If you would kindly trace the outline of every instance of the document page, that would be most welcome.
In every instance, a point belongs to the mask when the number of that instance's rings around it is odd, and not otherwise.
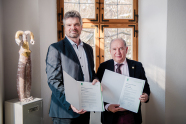
[[[80,84],[81,99],[80,101],[81,109],[83,109],[87,111],[104,111],[102,96],[100,84],[98,81],[95,85],[91,85],[93,84],[89,82],[79,82]]]
[[[124,84],[125,76],[114,72],[106,69],[103,76],[101,83],[103,90],[103,101],[111,104],[117,104],[119,100],[123,85]]]
[[[68,74],[64,71],[63,72],[64,85],[65,91],[65,96],[67,101],[71,104],[77,109],[80,109],[79,98],[80,98],[79,89],[79,83]]]
[[[145,82],[144,80],[128,77],[126,77],[124,82],[125,82],[122,89],[119,102],[120,106],[121,107],[136,113],[138,112],[140,101],[139,99],[141,94],[142,94]]]
[[[112,104],[120,104],[120,107],[124,108],[133,112],[137,113],[139,108],[140,101],[139,99],[141,94],[142,94],[145,82],[145,80],[143,80],[126,76],[122,75],[112,71],[106,69],[103,76],[101,84],[103,88],[103,101]]]
[[[65,91],[65,96],[67,101],[74,106],[77,110],[83,109],[87,111],[104,111],[103,100],[102,95],[100,82],[98,82],[94,85],[93,86],[91,82],[85,82],[77,81],[74,79],[68,74],[64,71],[63,72],[64,85]]]

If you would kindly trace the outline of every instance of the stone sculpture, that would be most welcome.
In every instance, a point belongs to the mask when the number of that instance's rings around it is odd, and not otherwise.
[[[24,31],[17,31],[15,35],[15,39],[16,43],[20,46],[19,55],[18,67],[17,76],[17,90],[20,102],[28,102],[34,99],[32,98],[34,97],[30,96],[31,90],[31,59],[30,54],[31,56],[31,52],[29,48],[29,44],[27,40],[27,36],[30,35],[30,43],[33,45],[35,43],[34,38],[34,36],[32,32],[28,31],[22,32]],[[21,40],[20,38],[21,36]]]

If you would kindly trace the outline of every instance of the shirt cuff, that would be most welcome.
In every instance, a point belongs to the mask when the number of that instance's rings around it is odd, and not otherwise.
[[[110,104],[106,104],[105,107],[105,108],[108,112],[108,108]]]

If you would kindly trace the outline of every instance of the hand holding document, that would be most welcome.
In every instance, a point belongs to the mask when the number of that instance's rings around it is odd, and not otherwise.
[[[120,107],[131,111],[137,113],[139,107],[140,101],[139,99],[141,94],[142,94],[145,82],[144,80],[139,79],[125,76],[108,70],[105,70],[101,83],[103,88],[103,101],[112,104],[120,104]]]
[[[94,85],[93,86],[91,82],[85,82],[77,81],[74,79],[64,71],[63,72],[63,77],[64,81],[65,91],[66,100],[71,104],[78,110],[83,109],[87,111],[104,111],[103,101],[102,97],[101,86],[99,82],[98,82]]]

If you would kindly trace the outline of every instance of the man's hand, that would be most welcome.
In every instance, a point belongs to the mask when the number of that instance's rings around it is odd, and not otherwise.
[[[94,85],[98,82],[100,82],[96,79],[95,78],[92,82],[92,85]]]
[[[110,104],[108,107],[108,111],[110,111],[114,113],[118,111],[126,111],[126,109],[119,107],[121,105],[117,104]]]
[[[141,95],[140,96],[139,100],[144,103],[148,100],[148,95],[145,93],[144,93]]]
[[[119,107],[119,110],[117,111],[128,111],[126,109]]]
[[[75,108],[75,107],[71,105],[72,110],[77,113],[80,114],[84,114],[86,111],[82,109],[83,110],[79,110]]]
[[[100,81],[96,79],[94,79],[92,83],[92,85],[94,85],[98,82]],[[102,86],[101,87],[101,91],[103,91]]]

